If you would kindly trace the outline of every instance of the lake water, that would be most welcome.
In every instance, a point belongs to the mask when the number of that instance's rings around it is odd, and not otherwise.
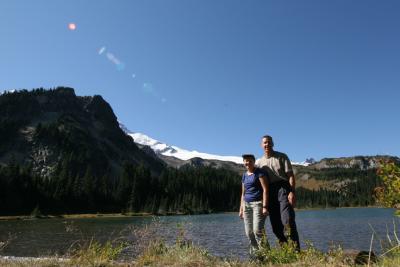
[[[181,228],[185,230],[185,236],[196,244],[208,249],[213,254],[219,256],[231,256],[241,258],[247,258],[247,247],[248,243],[244,233],[243,221],[235,213],[227,214],[196,215],[190,216],[169,216],[156,218],[156,225],[153,217],[96,218],[92,219],[50,219],[28,220],[0,221],[0,241],[10,240],[9,244],[0,251],[0,255],[31,256],[63,255],[76,242],[93,238],[102,241],[123,237],[132,240],[138,238],[137,234],[132,235],[132,231],[148,233],[142,229],[146,225],[153,225],[156,234],[170,243],[175,241]],[[369,250],[372,233],[376,231],[374,246],[375,250],[380,250],[378,239],[385,240],[388,231],[393,237],[393,221],[400,229],[400,218],[393,215],[394,209],[372,208],[345,208],[341,209],[313,210],[296,211],[296,220],[303,248],[306,240],[312,242],[316,248],[326,251],[333,244],[340,245],[345,249]],[[267,234],[271,244],[276,244],[268,219],[267,221]],[[128,248],[123,254],[123,258],[133,258],[135,248]]]

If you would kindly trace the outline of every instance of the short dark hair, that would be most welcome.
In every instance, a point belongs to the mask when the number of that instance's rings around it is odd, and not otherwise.
[[[251,160],[255,161],[255,156],[252,154],[243,154],[242,157],[244,159],[253,159]]]
[[[264,135],[262,138],[262,139],[267,138],[265,139],[270,139],[272,144],[272,148],[274,145],[274,144],[272,136],[268,135]]]

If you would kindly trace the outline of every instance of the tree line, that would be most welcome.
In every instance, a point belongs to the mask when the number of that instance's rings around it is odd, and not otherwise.
[[[374,197],[374,189],[382,184],[382,178],[377,173],[376,169],[362,170],[355,168],[350,168],[346,169],[342,168],[332,168],[330,169],[323,169],[318,172],[313,173],[313,177],[319,180],[325,180],[332,181],[331,185],[326,188],[320,188],[317,190],[311,190],[300,188],[296,190],[298,203],[298,206],[303,208],[312,207],[343,207],[366,206],[375,205],[376,200]]]
[[[68,165],[65,160],[58,167],[51,177],[44,178],[33,174],[30,166],[20,166],[14,162],[0,168],[0,215],[8,215],[29,214],[34,210],[46,214],[96,212],[144,212],[165,214],[174,212],[189,213],[204,213],[224,211],[234,211],[238,207],[240,195],[240,176],[231,171],[206,167],[197,167],[185,166],[179,169],[165,168],[159,176],[152,175],[150,170],[142,165],[124,163],[119,179],[111,178],[107,175],[99,176],[95,175],[91,166],[87,167],[84,175],[69,175]]]
[[[93,166],[89,165],[84,172],[74,174],[70,172],[77,160],[71,155],[58,164],[52,176],[44,178],[33,174],[31,166],[21,166],[14,162],[0,168],[0,215],[8,215],[29,214],[34,210],[45,214],[95,212],[147,212],[155,214],[180,213],[204,213],[226,211],[237,211],[240,203],[241,177],[236,173],[228,170],[209,167],[202,167],[184,166],[179,169],[171,168],[166,168],[157,176],[153,175],[150,170],[141,164],[137,165],[125,162],[119,177],[113,178],[106,174],[100,176],[93,170]],[[344,185],[340,188],[321,188],[317,190],[311,190],[300,187],[296,191],[298,208],[317,207],[331,207],[364,206],[374,205],[373,190],[381,184],[381,178],[371,171],[365,171],[364,176],[354,180]]]

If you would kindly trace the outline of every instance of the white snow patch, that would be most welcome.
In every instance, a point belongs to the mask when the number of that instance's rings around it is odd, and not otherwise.
[[[163,143],[144,134],[136,132],[132,132],[127,129],[124,125],[120,123],[120,128],[127,134],[133,138],[135,143],[148,146],[153,149],[154,152],[166,156],[172,156],[182,160],[186,160],[197,157],[204,159],[214,160],[227,161],[233,162],[239,164],[243,164],[243,160],[241,156],[224,156],[199,152],[195,150],[192,151],[180,148],[176,146]],[[307,166],[310,164],[306,162],[292,162],[293,165],[300,165]]]

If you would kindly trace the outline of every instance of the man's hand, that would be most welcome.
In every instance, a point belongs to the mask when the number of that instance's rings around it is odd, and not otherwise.
[[[293,192],[289,192],[288,197],[289,204],[294,208],[296,204],[296,198],[294,193]]]

